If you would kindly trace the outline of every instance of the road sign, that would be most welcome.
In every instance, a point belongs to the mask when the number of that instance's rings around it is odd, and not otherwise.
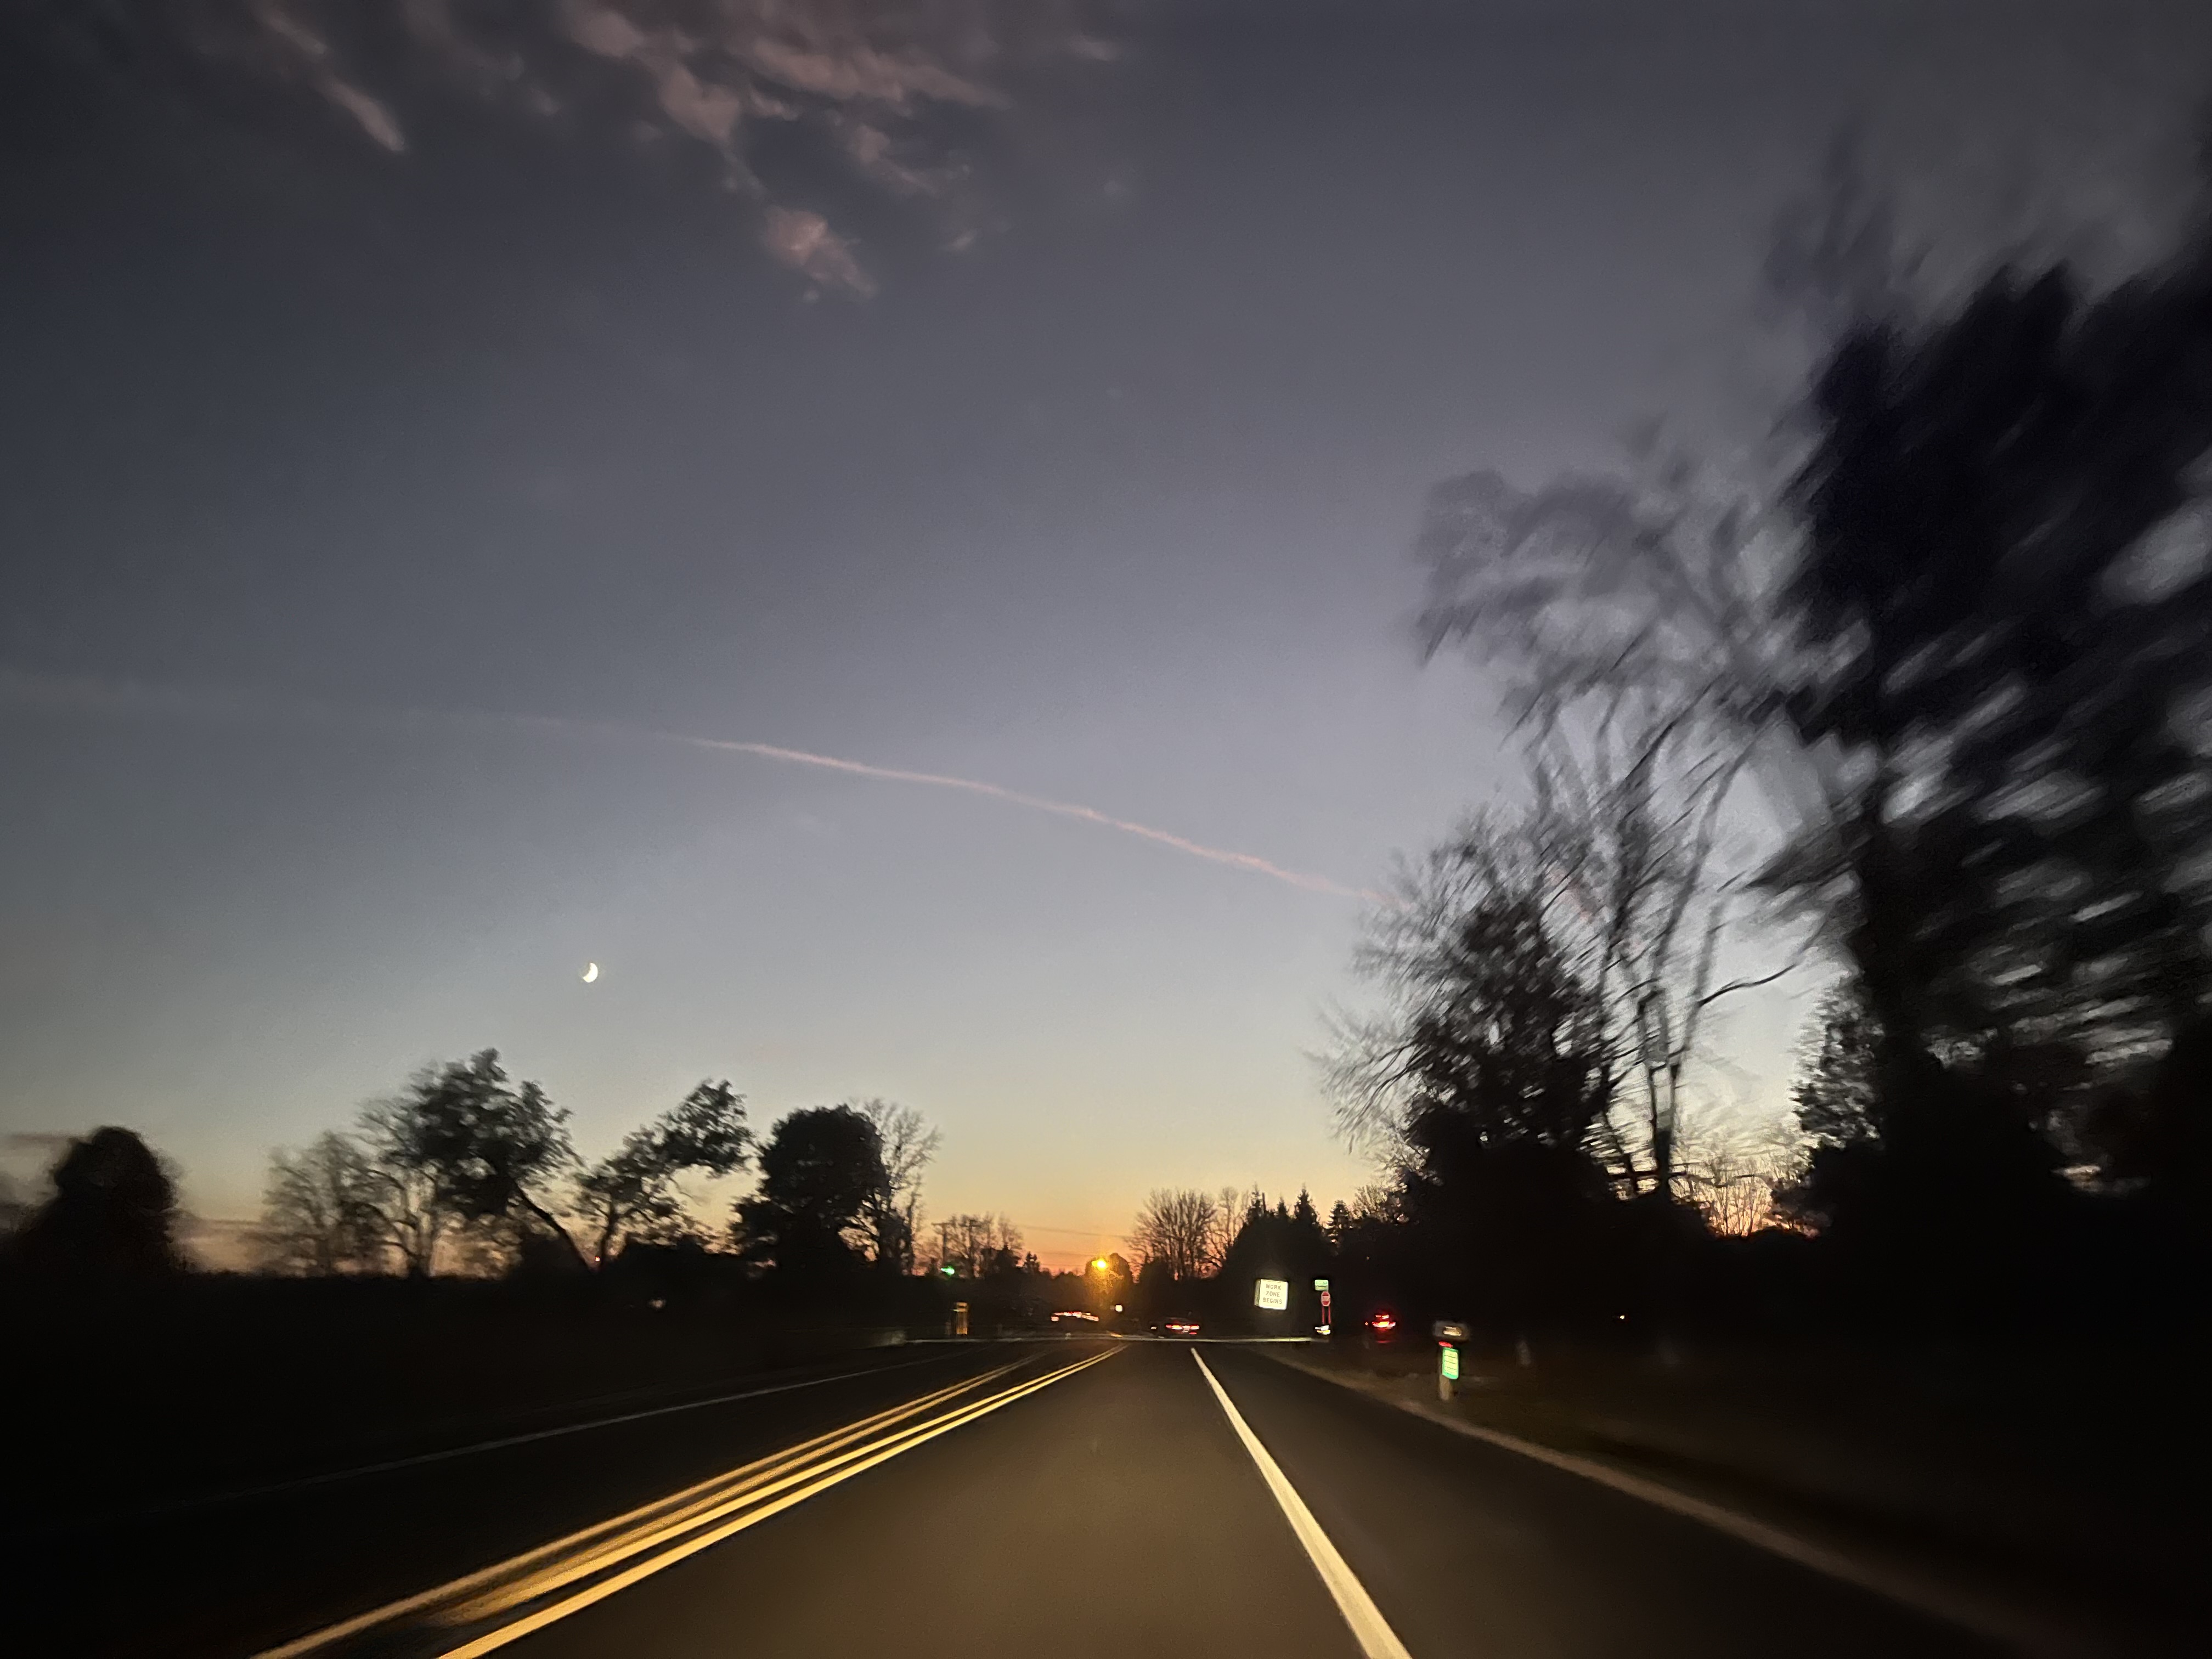
[[[1330,1280],[1326,1278],[1316,1278],[1312,1282],[1314,1290],[1325,1295],[1328,1293],[1330,1287]]]
[[[1460,1376],[1460,1353],[1456,1346],[1448,1343],[1443,1346],[1441,1352],[1441,1375],[1446,1381],[1456,1382]]]
[[[1287,1310],[1289,1288],[1288,1280],[1262,1279],[1257,1281],[1255,1304],[1262,1310]]]
[[[1441,1342],[1456,1342],[1467,1340],[1470,1334],[1468,1328],[1463,1322],[1448,1321],[1437,1321],[1432,1326],[1432,1335]]]

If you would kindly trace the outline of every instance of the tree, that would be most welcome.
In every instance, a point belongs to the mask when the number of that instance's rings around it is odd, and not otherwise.
[[[1286,1278],[1303,1298],[1305,1281],[1325,1274],[1330,1250],[1309,1194],[1302,1189],[1294,1207],[1278,1200],[1271,1206],[1257,1189],[1249,1195],[1235,1236],[1222,1257],[1218,1275],[1243,1287],[1250,1280],[1262,1277]]]
[[[1142,1262],[1133,1285],[1129,1305],[1142,1317],[1153,1318],[1184,1310],[1177,1305],[1185,1297],[1188,1280],[1178,1278],[1166,1257],[1146,1257]]]
[[[1790,969],[1715,982],[1740,884],[1720,869],[1721,823],[1752,751],[1705,740],[1695,721],[1661,714],[1647,699],[1624,696],[1606,706],[1585,742],[1571,742],[1563,723],[1543,730],[1528,757],[1536,801],[1529,823],[1546,876],[1559,882],[1569,903],[1553,908],[1549,921],[1571,965],[1591,989],[1611,1085],[1607,1127],[1616,1171],[1626,1190],[1675,1197],[1676,1143],[1691,1104],[1692,1073],[1709,1010],[1730,995],[1772,981]]]
[[[1340,1201],[1332,1215],[1341,1212],[1341,1221],[1332,1224],[1332,1254],[1341,1262],[1373,1265],[1395,1255],[1409,1223],[1401,1184],[1376,1182],[1361,1185],[1348,1206]]]
[[[512,1087],[494,1049],[486,1048],[469,1059],[428,1068],[388,1109],[392,1131],[430,1177],[440,1201],[461,1218],[477,1223],[506,1222],[516,1226],[526,1246],[534,1238],[569,1265],[587,1266],[586,1258],[556,1212],[560,1187],[577,1162],[567,1130],[567,1111],[554,1106],[539,1085],[530,1080]]]
[[[2003,1109],[2028,1128],[2065,1128],[2103,1078],[2136,1073],[2204,1016],[2212,990],[2212,793],[2205,787],[2203,693],[2212,687],[2212,577],[2201,544],[2179,558],[2154,542],[2197,489],[2196,471],[2212,451],[2212,247],[2191,246],[2171,265],[2090,300],[2065,268],[1991,276],[1957,312],[1928,319],[1863,322],[1845,334],[1817,374],[1809,404],[1815,440],[1791,489],[1804,529],[1784,607],[1809,667],[1792,689],[1791,721],[1807,742],[1830,744],[1853,770],[1852,810],[1790,872],[1835,917],[1880,1030],[1881,1087],[1894,1113]],[[1946,1087],[1945,1072],[1966,1073],[1973,1089]]]
[[[1565,476],[1530,492],[1480,471],[1437,488],[1420,544],[1431,578],[1421,628],[1426,649],[1461,642],[1509,676],[1509,706],[1540,723],[1632,699],[1716,745],[1753,754],[1790,839],[1765,879],[1815,920],[1860,984],[1877,1039],[1878,1144],[1903,1141],[1969,1185],[2008,1181],[2031,1208],[2056,1191],[2039,1141],[2130,1167],[2120,1145],[2179,1146],[2203,1139],[2142,1133],[2148,1114],[2212,1115],[2204,1091],[2164,1088],[2160,1061],[2212,1028],[2212,795],[2205,774],[2212,582],[2201,536],[2176,533],[2212,444],[2212,223],[2137,278],[2093,295],[2063,265],[1995,272],[1954,307],[1913,302],[1890,227],[1862,191],[1832,187],[1826,226],[1796,228],[1799,273],[1829,289],[1825,334],[1798,428],[1804,447],[1785,478],[1735,483],[1646,437],[1629,473]],[[1940,1213],[1932,1179],[1881,1185]]]
[[[1103,1319],[1129,1304],[1133,1297],[1135,1276],[1127,1260],[1121,1253],[1110,1251],[1091,1260],[1081,1276],[1081,1286],[1089,1310]]]
[[[443,1188],[436,1160],[437,1126],[412,1109],[405,1095],[367,1103],[359,1116],[359,1143],[379,1178],[377,1200],[390,1248],[397,1254],[402,1272],[410,1278],[428,1277],[436,1273],[457,1241],[481,1243],[482,1224],[475,1224]]]
[[[1288,1234],[1297,1261],[1313,1265],[1317,1273],[1330,1253],[1329,1239],[1308,1190],[1303,1186],[1290,1212]]]
[[[379,1271],[387,1261],[392,1231],[385,1210],[387,1179],[356,1140],[336,1132],[326,1132],[300,1151],[279,1150],[272,1154],[258,1235],[265,1261],[280,1271],[316,1276]]]
[[[1796,1135],[1778,1123],[1757,1127],[1700,1115],[1686,1123],[1680,1150],[1680,1196],[1701,1217],[1709,1232],[1722,1237],[1741,1237],[1799,1219],[1785,1203],[1803,1161],[1803,1148]]]
[[[1222,1206],[1212,1196],[1191,1189],[1154,1189],[1140,1208],[1128,1238],[1147,1270],[1156,1262],[1176,1281],[1200,1278],[1217,1260],[1223,1220]]]
[[[858,1103],[856,1109],[877,1130],[884,1172],[884,1186],[870,1200],[863,1216],[875,1260],[889,1270],[904,1274],[913,1272],[921,1210],[921,1174],[938,1150],[941,1137],[917,1109],[881,1099],[871,1099]]]
[[[744,1100],[726,1081],[705,1080],[660,1118],[630,1133],[615,1152],[586,1171],[576,1182],[580,1208],[594,1237],[591,1260],[603,1267],[629,1239],[667,1243],[687,1234],[684,1202],[678,1178],[689,1172],[726,1177],[744,1165],[752,1139],[744,1124]]]
[[[787,1273],[827,1272],[857,1262],[864,1213],[885,1185],[879,1141],[875,1127],[860,1113],[842,1105],[800,1109],[778,1121],[759,1160],[760,1184],[757,1194],[737,1205],[737,1239],[746,1258]]]
[[[169,1275],[180,1267],[174,1243],[177,1201],[173,1178],[159,1157],[131,1130],[104,1126],[71,1141],[51,1172],[52,1194],[9,1243],[9,1254],[21,1268],[44,1276],[107,1281],[155,1279]]]
[[[1556,877],[1542,839],[1516,821],[1480,817],[1400,882],[1400,905],[1378,915],[1358,961],[1387,997],[1381,1016],[1344,1024],[1330,1075],[1346,1137],[1383,1151],[1396,1176],[1396,1208],[1416,1238],[1436,1289],[1471,1313],[1479,1304],[1518,1322],[1567,1313],[1590,1301],[1622,1141],[1611,1119],[1619,1063],[1596,986],[1571,951],[1573,890]]]
[[[1328,1241],[1332,1250],[1340,1250],[1344,1249],[1354,1224],[1352,1213],[1345,1200],[1338,1200],[1333,1205],[1326,1228]]]
[[[1799,1129],[1814,1146],[1844,1147],[1873,1140],[1880,1137],[1881,1100],[1878,1085],[1879,1030],[1856,985],[1847,979],[1825,994],[1817,1011],[1818,1040],[1808,1055],[1791,1091]]]
[[[1382,988],[1389,1006],[1377,1018],[1345,1024],[1329,1073],[1342,1132],[1354,1143],[1380,1147],[1418,1170],[1450,1139],[1492,1147],[1526,1143],[1577,1158],[1586,1153],[1612,1100],[1611,1062],[1595,993],[1568,958],[1557,913],[1569,902],[1561,884],[1549,876],[1541,841],[1515,823],[1479,817],[1399,882],[1398,903],[1377,913],[1356,962]]]
[[[957,1277],[979,1280],[1016,1266],[1023,1250],[1023,1235],[1006,1215],[957,1214],[937,1224],[939,1237],[936,1259],[939,1268],[951,1267]]]

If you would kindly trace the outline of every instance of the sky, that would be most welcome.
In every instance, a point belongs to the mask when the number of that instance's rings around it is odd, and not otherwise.
[[[1316,1067],[1371,890],[1471,805],[1510,798],[1518,768],[1479,664],[1417,658],[1411,541],[1430,485],[1479,465],[1525,479],[1609,459],[1628,422],[1654,414],[1718,441],[1755,441],[1787,396],[1756,298],[1771,224],[1844,122],[1866,124],[1938,236],[1990,235],[2027,176],[2036,211],[2124,234],[2124,184],[2153,187],[2211,56],[2212,31],[2180,4],[1395,3],[620,3],[103,5],[4,0],[0,21],[0,1127],[22,1158],[103,1121],[137,1127],[178,1165],[197,1214],[250,1217],[270,1150],[336,1126],[425,1062],[491,1046],[568,1107],[588,1155],[708,1075],[736,1082],[761,1126],[793,1107],[880,1095],[919,1107],[944,1133],[927,1210],[1006,1212],[1056,1265],[1114,1242],[1154,1186],[1309,1188],[1325,1207],[1371,1174],[1334,1135]],[[1723,1023],[1714,1110],[1772,1116],[1820,969],[1816,963]],[[793,759],[774,750],[994,787],[1016,797]]]

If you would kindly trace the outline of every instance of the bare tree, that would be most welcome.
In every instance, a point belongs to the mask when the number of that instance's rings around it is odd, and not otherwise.
[[[1777,1195],[1796,1177],[1803,1158],[1798,1139],[1784,1124],[1771,1124],[1754,1129],[1729,1120],[1715,1117],[1685,1121],[1678,1146],[1678,1169],[1680,1196],[1703,1215],[1711,1231],[1725,1236],[1741,1236],[1787,1222],[1776,1210]]]
[[[1571,964],[1594,993],[1611,1093],[1606,1125],[1625,1186],[1674,1195],[1675,1144],[1689,1104],[1691,1074],[1710,1010],[1727,997],[1778,980],[1795,966],[1720,981],[1718,963],[1746,883],[1723,860],[1723,819],[1751,754],[1748,746],[1713,744],[1686,715],[1661,717],[1644,700],[1621,698],[1609,705],[1584,743],[1571,742],[1564,723],[1552,725],[1531,750],[1530,764],[1537,805],[1530,825],[1545,872],[1558,881],[1568,902],[1554,915]]]
[[[1249,1211],[1255,1205],[1264,1206],[1264,1198],[1256,1186],[1244,1190],[1233,1186],[1224,1186],[1218,1190],[1213,1231],[1203,1267],[1206,1272],[1217,1272],[1229,1252]]]
[[[477,1274],[498,1270],[511,1253],[512,1240],[501,1228],[468,1217],[443,1191],[420,1142],[421,1122],[396,1099],[370,1102],[361,1109],[356,1133],[327,1133],[300,1152],[281,1150],[273,1155],[259,1232],[264,1261],[277,1271],[310,1273],[395,1271],[416,1278],[447,1270]]]
[[[939,1268],[951,1267],[958,1277],[978,1279],[994,1271],[1019,1264],[1024,1243],[1022,1233],[1004,1214],[957,1214],[937,1224],[938,1242],[934,1263]]]
[[[489,1270],[502,1257],[492,1240],[443,1193],[426,1138],[426,1123],[408,1109],[403,1097],[370,1102],[360,1113],[359,1142],[378,1177],[377,1203],[388,1248],[396,1255],[401,1271],[410,1277],[427,1277],[450,1265],[468,1273]]]
[[[1213,1196],[1194,1189],[1154,1189],[1139,1209],[1128,1240],[1144,1264],[1163,1263],[1176,1279],[1199,1278],[1218,1260],[1218,1251],[1223,1248],[1224,1205]]]
[[[273,1153],[257,1235],[264,1262],[281,1272],[320,1276],[378,1271],[386,1266],[392,1255],[392,1231],[385,1209],[387,1180],[357,1140],[335,1132],[326,1132],[302,1149]]]
[[[920,1222],[922,1173],[938,1150],[942,1137],[915,1109],[875,1097],[856,1103],[854,1108],[874,1125],[880,1140],[884,1177],[883,1188],[863,1216],[876,1260],[902,1273],[913,1271]]]

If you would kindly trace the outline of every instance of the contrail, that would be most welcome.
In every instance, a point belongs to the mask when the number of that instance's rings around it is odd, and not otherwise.
[[[1087,822],[1155,842],[1200,859],[1262,875],[1305,890],[1353,898],[1371,899],[1380,896],[1346,886],[1324,876],[1287,868],[1251,854],[1213,847],[1165,830],[1111,815],[1092,807],[1037,796],[978,780],[876,765],[759,743],[725,740],[657,732],[652,735],[666,740],[716,750],[740,753],[876,779],[957,790],[1000,800],[1017,806]]]
[[[738,754],[872,779],[958,791],[1109,829],[1206,860],[1260,875],[1306,891],[1379,903],[1391,902],[1385,895],[1279,865],[1255,854],[1218,848],[1083,805],[1035,795],[984,781],[885,766],[759,742],[724,739],[618,723],[478,710],[366,710],[316,702],[283,703],[250,694],[165,688],[131,683],[45,676],[0,669],[0,700],[40,706],[234,718],[326,720],[351,724],[426,723],[657,742],[723,753]]]

